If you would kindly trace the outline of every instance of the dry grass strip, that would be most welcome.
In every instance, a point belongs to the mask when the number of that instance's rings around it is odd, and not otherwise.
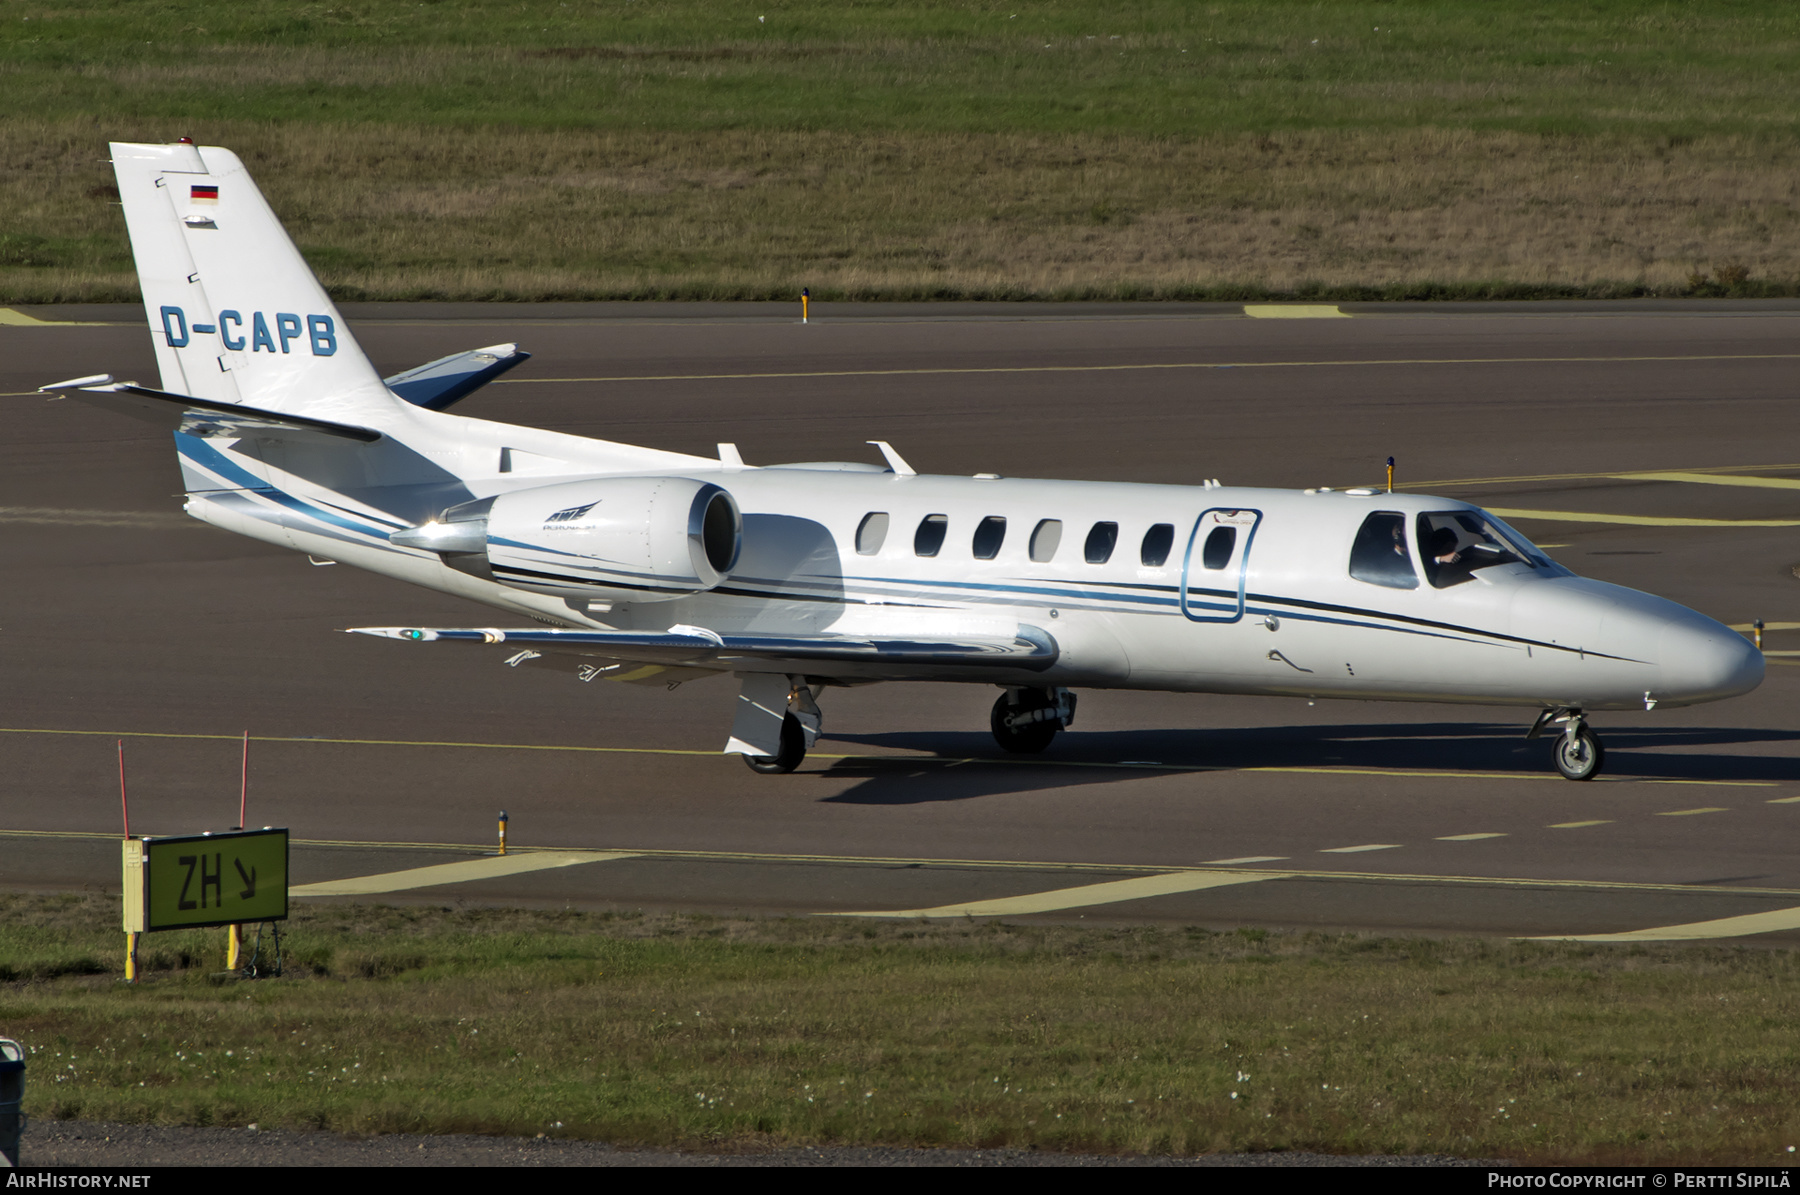
[[[334,295],[358,299],[766,298],[791,296],[806,285],[819,297],[1163,298],[1584,296],[1800,293],[1800,145],[1739,136],[1583,138],[1431,129],[1404,132],[1318,131],[1176,139],[1091,133],[1027,134],[561,130],[216,123],[208,137],[237,148]],[[88,121],[19,119],[0,125],[0,302],[92,301],[138,297],[100,132]]]

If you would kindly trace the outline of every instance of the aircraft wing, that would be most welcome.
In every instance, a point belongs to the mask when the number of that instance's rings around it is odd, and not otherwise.
[[[921,679],[939,676],[967,679],[985,672],[1041,672],[1056,664],[1060,651],[1054,639],[1041,629],[1021,624],[1013,637],[902,639],[845,637],[828,635],[722,635],[699,627],[677,626],[666,632],[598,631],[575,629],[446,629],[386,627],[353,628],[350,632],[410,642],[502,643],[536,652],[735,672],[777,672],[861,679]]]
[[[258,435],[314,437],[370,443],[382,439],[380,431],[306,416],[267,411],[252,407],[167,392],[128,382],[115,382],[106,374],[40,387],[40,392],[54,392],[189,434],[205,437],[238,437]]]

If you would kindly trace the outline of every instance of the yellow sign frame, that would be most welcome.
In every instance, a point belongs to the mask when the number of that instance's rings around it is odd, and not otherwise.
[[[284,920],[288,918],[289,838],[286,827],[257,830],[125,840],[123,846],[124,928],[127,934]]]

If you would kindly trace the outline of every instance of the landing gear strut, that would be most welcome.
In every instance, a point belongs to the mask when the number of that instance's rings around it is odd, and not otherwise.
[[[1050,689],[1009,689],[998,698],[992,710],[991,727],[997,743],[1008,752],[1036,755],[1047,748],[1059,730],[1073,722],[1077,696],[1064,688]]]
[[[1564,724],[1564,732],[1557,740],[1553,748],[1553,761],[1560,774],[1569,780],[1586,781],[1599,774],[1604,764],[1604,749],[1599,738],[1586,723],[1579,708],[1555,707],[1544,711],[1528,733],[1527,739],[1537,738],[1549,723],[1559,721]]]

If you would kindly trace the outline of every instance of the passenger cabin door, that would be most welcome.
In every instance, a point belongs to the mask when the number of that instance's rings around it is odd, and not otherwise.
[[[1189,538],[1183,562],[1180,607],[1184,616],[1193,622],[1235,623],[1244,616],[1248,558],[1262,515],[1261,511],[1239,508],[1211,508],[1200,515]]]

